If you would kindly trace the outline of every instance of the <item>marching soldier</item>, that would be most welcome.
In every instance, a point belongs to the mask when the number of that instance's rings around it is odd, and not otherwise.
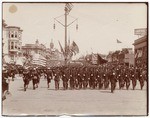
[[[106,90],[109,86],[109,72],[105,71],[106,72],[103,72],[102,80],[104,81],[104,87]]]
[[[137,72],[133,70],[131,70],[131,76],[130,74],[131,77],[133,90],[134,90],[136,86],[137,81],[136,77],[137,79]]]
[[[87,72],[85,68],[83,68],[82,73],[82,82],[81,82],[84,89],[85,89],[87,85],[86,81],[87,83]]]
[[[75,88],[78,89],[79,85],[78,75],[79,77],[78,72],[78,68],[76,68],[78,67],[74,68],[74,73],[73,71],[74,75],[75,80],[74,78],[75,82],[74,85],[75,83]]]
[[[94,68],[91,67],[90,70],[90,77],[89,84],[90,88],[93,88],[94,82]]]
[[[116,73],[114,72],[113,71],[110,75],[111,88],[111,93],[113,93],[115,89],[117,80],[116,79]]]
[[[24,87],[24,90],[25,92],[28,87],[30,79],[29,80],[30,76],[29,73],[27,69],[24,69],[23,74]]]
[[[101,89],[102,89],[103,85],[103,81],[102,76],[103,75],[102,72],[101,73],[99,69],[99,73],[98,71],[96,78],[97,76],[98,82],[98,88]]]
[[[68,76],[67,78],[68,70],[66,69],[64,70],[62,70],[62,74],[63,86],[64,90],[68,89]]]
[[[60,80],[59,75],[60,77],[60,72],[59,68],[56,68],[54,71],[54,76],[55,86],[55,90],[59,90],[59,84]]]
[[[47,87],[49,88],[50,87],[50,83],[52,78],[52,70],[49,68],[48,68],[46,73],[47,83]]]
[[[125,83],[124,78],[123,78],[121,73],[119,73],[117,77],[117,78],[119,82],[119,89],[125,88],[124,87]]]
[[[77,77],[79,84],[79,89],[83,88],[82,87],[82,71],[81,67],[79,68],[78,69]]]
[[[125,83],[126,85],[126,89],[128,90],[130,85],[130,81],[128,72],[126,71],[124,74]]]
[[[37,89],[38,85],[38,74],[35,68],[31,71],[33,72],[31,74],[33,86],[33,90],[35,90],[36,87]]]
[[[99,69],[94,68],[94,75],[93,88],[95,89],[97,86],[98,82],[97,75],[96,77],[98,70]]]
[[[138,75],[139,80],[141,89],[142,91],[144,84],[144,76],[142,74],[141,70],[139,70]]]
[[[73,69],[71,68],[68,69],[67,67],[69,75],[69,78],[70,82],[69,80],[70,84],[70,89],[74,89],[74,80],[75,78],[73,76]]]

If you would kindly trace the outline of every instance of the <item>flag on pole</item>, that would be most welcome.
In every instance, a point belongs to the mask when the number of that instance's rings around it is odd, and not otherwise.
[[[74,51],[75,56],[78,52],[79,54],[79,48],[75,42],[73,41],[71,46],[70,49],[73,53]]]
[[[60,42],[58,41],[60,48],[62,53],[64,54],[64,51]]]
[[[117,39],[117,43],[122,43],[122,42]]]
[[[97,55],[98,61],[97,59],[98,63],[97,61],[98,64],[103,64],[108,62],[108,61],[104,59],[98,54]]]
[[[70,12],[73,7],[74,6],[70,3],[67,3],[66,6],[67,10]]]

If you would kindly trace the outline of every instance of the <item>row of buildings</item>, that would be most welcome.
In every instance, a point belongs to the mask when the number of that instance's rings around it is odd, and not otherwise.
[[[116,63],[114,62],[125,64],[130,66],[135,65],[139,66],[143,66],[147,65],[148,59],[148,47],[147,45],[148,43],[147,28],[141,28],[139,29],[135,29],[135,35],[138,35],[138,38],[134,41],[133,46],[134,44],[134,50],[133,52],[132,48],[123,48],[122,50],[118,50],[114,52],[110,52],[107,56],[107,58],[108,62],[112,62]]]
[[[51,40],[49,49],[48,47],[47,49],[46,46],[40,43],[39,43],[38,39],[36,40],[34,44],[25,44],[23,47],[22,42],[22,34],[23,30],[19,27],[13,26],[8,26],[5,22],[3,19],[2,24],[3,30],[2,43],[3,51],[2,49],[3,55],[3,63],[15,63],[19,60],[21,59],[23,61],[27,60],[31,60],[33,55],[35,54],[39,54],[43,56],[45,59],[55,61],[60,61],[64,60],[63,57],[63,55],[58,49],[54,48],[54,44],[52,40]]]
[[[118,50],[114,52],[109,52],[109,53],[106,58],[108,61],[108,62],[112,63],[116,63],[123,64],[130,66],[133,66],[135,62],[134,55],[132,48],[122,48],[122,50]]]
[[[4,64],[6,60],[7,61],[6,63],[10,62],[11,63],[15,63],[18,59],[23,57],[24,58],[27,60],[30,60],[34,54],[39,54],[43,56],[43,57],[47,59],[47,64],[51,64],[55,65],[55,64],[59,63],[64,60],[63,54],[58,49],[54,48],[54,44],[52,40],[51,40],[49,48],[46,48],[45,45],[39,43],[38,39],[36,40],[34,44],[24,44],[26,45],[22,46],[22,34],[23,30],[19,27],[13,26],[9,26],[5,23],[4,19],[2,22],[3,32],[2,41],[3,51],[2,49],[3,55],[2,53],[3,58],[3,62]],[[142,29],[142,35],[142,36],[135,40],[133,44],[134,46],[134,52],[133,54],[132,48],[123,48],[122,50],[114,51],[116,52],[111,52],[108,54],[106,60],[107,58],[108,62],[114,62],[123,63],[129,65],[134,65],[147,64],[147,56],[148,48],[147,43],[148,45],[148,40],[147,33],[144,33],[144,35],[143,35],[143,31],[146,32],[148,31],[146,30],[148,29]],[[139,31],[138,34],[139,35],[140,35]]]

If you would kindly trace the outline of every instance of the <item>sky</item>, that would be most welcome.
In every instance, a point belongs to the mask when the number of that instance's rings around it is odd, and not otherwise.
[[[68,37],[70,37],[71,42],[75,41],[79,48],[80,52],[77,56],[88,54],[92,52],[96,53],[107,54],[111,51],[120,50],[123,48],[134,48],[133,44],[134,40],[138,39],[138,35],[134,35],[134,29],[141,28],[147,28],[147,5],[144,3],[73,3],[73,7],[69,14],[68,19],[68,24],[72,22],[74,18],[78,18],[78,22],[74,22],[71,26],[68,27]],[[59,40],[64,47],[64,41],[65,37],[64,32],[65,32],[64,27],[55,21],[56,26],[55,30],[53,29],[54,19],[59,16],[64,15],[64,11],[65,3],[3,3],[3,18],[7,24],[7,25],[12,26],[16,26],[20,27],[23,31],[22,36],[22,45],[33,43],[38,39],[40,43],[44,44],[48,48],[52,39],[56,48],[60,49],[58,42]],[[64,24],[64,16],[57,19]],[[12,5],[14,5],[16,9],[12,10]],[[78,30],[76,30],[76,24],[78,24]],[[117,39],[122,42],[118,44]]]

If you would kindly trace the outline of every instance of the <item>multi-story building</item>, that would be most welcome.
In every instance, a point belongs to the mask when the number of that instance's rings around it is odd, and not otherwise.
[[[4,59],[6,58],[10,58],[10,61],[15,62],[16,62],[16,61],[18,58],[19,57],[22,55],[21,49],[22,45],[22,31],[24,31],[19,28],[21,27],[11,26],[7,26],[7,25],[3,19],[3,38],[2,36],[3,42],[3,55]]]
[[[63,56],[61,52],[59,52],[59,50],[55,48],[54,49],[54,45],[52,41],[51,40],[50,47],[51,48],[45,48],[47,47],[42,44],[39,44],[39,42],[40,41],[36,40],[35,44],[25,44],[25,46],[22,46],[22,52],[24,57],[26,57],[26,59],[31,60],[32,60],[32,56],[35,54],[39,54],[43,56],[44,57],[45,57],[47,65],[48,66],[54,65],[53,66],[57,64],[58,63],[63,60]]]
[[[39,44],[38,38],[35,43],[36,44],[25,44],[25,46],[22,46],[22,50],[23,56],[27,57],[27,58],[35,54],[39,54],[43,56],[44,57],[46,57],[46,48],[43,44]]]
[[[50,48],[47,48],[46,50],[48,59],[47,57],[47,66],[51,66],[62,65],[64,60],[64,56],[63,55],[58,49],[54,48],[54,44],[52,39],[50,43]]]
[[[146,35],[142,37],[141,37],[134,41],[133,46],[134,44],[134,49],[135,59],[135,63],[136,65],[147,64],[147,50],[148,52],[147,47],[147,35]]]

